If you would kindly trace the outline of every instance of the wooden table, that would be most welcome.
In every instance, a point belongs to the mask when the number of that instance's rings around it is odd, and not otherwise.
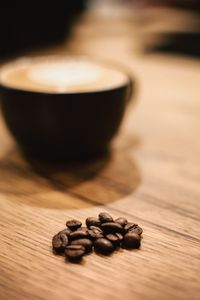
[[[123,17],[115,19],[86,15],[76,27],[72,39],[63,48],[46,50],[46,52],[83,53],[120,63],[129,69],[138,80],[137,105],[132,101],[120,132],[113,144],[112,154],[108,157],[80,165],[49,166],[42,164],[32,166],[24,160],[1,120],[0,127],[0,300],[63,299],[124,299],[128,300],[145,299],[199,299],[200,289],[200,140],[200,61],[190,59],[157,55],[144,55],[137,53],[132,21]],[[65,262],[64,258],[53,255],[51,247],[51,237],[64,226],[67,218],[77,218],[84,221],[87,216],[96,216],[101,211],[110,212],[114,217],[125,216],[130,220],[139,223],[144,229],[144,236],[141,249],[136,251],[121,250],[110,257],[102,257],[92,254],[85,258],[81,265]]]

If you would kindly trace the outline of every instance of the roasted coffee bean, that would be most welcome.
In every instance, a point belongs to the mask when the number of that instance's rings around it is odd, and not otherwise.
[[[119,233],[113,233],[115,234],[110,234],[106,235],[106,238],[114,244],[112,245],[119,246],[123,238],[123,235]]]
[[[66,228],[61,231],[57,233],[60,234],[66,234],[68,237],[71,232],[72,231],[68,228]]]
[[[101,224],[101,223],[99,219],[94,217],[88,217],[86,220],[86,224],[89,229],[91,226],[99,227]]]
[[[54,250],[58,251],[62,251],[63,247],[62,246],[62,239],[61,239],[59,234],[55,234],[57,235],[54,235],[52,241],[52,245],[54,249]]]
[[[111,241],[108,240],[104,238],[100,238],[98,239],[94,242],[94,246],[95,250],[96,251],[102,254],[106,255],[110,254],[114,251],[114,247]]]
[[[99,220],[102,222],[100,223],[113,222],[113,219],[109,214],[105,212],[101,212],[99,215]]]
[[[88,228],[84,226],[83,227],[79,227],[76,231],[83,231],[88,232]]]
[[[135,229],[138,225],[134,223],[129,222],[125,225],[124,230],[125,228],[125,232],[128,232],[130,230]]]
[[[85,247],[81,245],[70,245],[65,248],[65,253],[66,257],[70,260],[75,261],[79,260],[85,255],[86,251]]]
[[[70,233],[69,238],[71,240],[81,239],[85,238],[89,238],[90,236],[88,229],[87,231],[83,229],[84,230],[79,229],[81,230],[77,230]]]
[[[92,250],[93,244],[91,240],[87,239],[77,239],[79,240],[75,240],[71,242],[71,245],[79,245],[84,246],[87,253],[91,252]]]
[[[107,234],[108,233],[117,233],[115,232],[123,233],[124,229],[123,228],[119,223],[111,222],[107,222],[109,223],[103,223],[101,226],[101,230],[102,228],[103,232]]]
[[[66,223],[66,225],[69,229],[73,231],[79,228],[80,226],[81,228],[82,223],[80,221],[73,219],[72,220],[68,220]]]
[[[143,229],[138,225],[134,223],[128,223],[125,227],[125,231],[128,232],[134,232],[140,235],[143,233]]]
[[[53,249],[57,252],[63,252],[65,248],[68,244],[68,238],[66,234],[64,233],[59,233],[57,234],[53,237],[52,242]]]
[[[99,238],[103,238],[103,232],[100,228],[95,226],[91,226],[89,230],[89,234],[91,239],[94,240],[98,239]]]
[[[129,232],[127,233],[126,233],[123,240],[123,244],[124,248],[130,249],[132,248],[136,248],[136,249],[140,247],[140,243],[141,239],[139,235],[137,233],[133,232]]]
[[[139,235],[141,235],[143,233],[143,229],[139,226],[138,225],[128,230],[128,232],[134,232],[138,234]]]
[[[120,224],[122,227],[126,227],[124,226],[127,225],[128,222],[126,218],[120,217],[121,218],[117,218],[115,221],[115,222]]]

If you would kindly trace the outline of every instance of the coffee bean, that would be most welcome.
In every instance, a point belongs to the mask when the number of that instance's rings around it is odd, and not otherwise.
[[[52,240],[52,245],[54,250],[59,253],[59,252],[63,252],[65,248],[68,244],[68,238],[66,234],[62,233],[59,233],[55,235]]]
[[[123,246],[128,249],[134,248],[138,248],[140,247],[140,243],[141,239],[139,235],[134,232],[129,232],[125,234],[123,242]]]
[[[121,217],[119,218],[118,218],[114,221],[117,223],[119,223],[123,228],[126,224],[127,225],[128,222],[126,218]]]
[[[123,235],[119,233],[113,233],[115,234],[110,234],[106,235],[106,238],[110,241],[116,246],[119,246],[121,241],[122,241],[123,237]]]
[[[102,228],[103,232],[107,234],[108,233],[115,233],[117,232],[122,233],[124,230],[122,226],[118,223],[113,222],[109,222],[107,223],[103,223],[101,226],[101,230]]]
[[[66,234],[68,237],[71,232],[72,231],[68,228],[66,228],[61,231],[57,233],[60,234]]]
[[[75,240],[71,242],[71,245],[80,245],[84,247],[85,247],[86,252],[89,253],[91,251],[92,251],[93,244],[91,240],[87,239],[77,239],[79,240]]]
[[[89,238],[90,236],[88,229],[87,231],[83,229],[84,230],[79,229],[81,230],[77,230],[70,233],[69,238],[71,240],[73,240],[85,238]]]
[[[103,232],[100,228],[95,226],[91,226],[89,230],[89,234],[91,239],[94,240],[98,239],[99,238],[103,238]]]
[[[125,225],[124,230],[125,228],[125,232],[128,232],[130,230],[135,229],[138,225],[134,223],[129,222]]]
[[[100,223],[113,222],[113,219],[109,214],[105,212],[101,212],[99,215],[99,220],[102,222]]]
[[[141,235],[143,233],[143,229],[139,226],[137,224],[137,226],[128,230],[128,232],[134,232],[138,234],[139,235]]]
[[[80,226],[81,228],[82,223],[80,221],[73,219],[72,220],[68,220],[66,223],[66,225],[69,229],[73,231],[79,228]]]
[[[74,261],[80,260],[85,254],[86,252],[85,247],[84,247],[81,245],[70,245],[65,248],[65,254],[68,259]]]
[[[84,226],[80,227],[75,231],[83,231],[88,232],[88,228]]]
[[[110,254],[114,251],[114,247],[111,241],[108,240],[104,238],[100,238],[98,239],[94,242],[94,246],[95,250],[96,251],[102,254],[106,255]]]
[[[52,243],[53,248],[57,251],[59,251],[63,249],[62,244],[62,239],[59,237],[61,236],[57,234],[53,236]]]
[[[91,226],[99,227],[101,224],[101,223],[99,219],[94,217],[88,217],[86,220],[86,224],[89,229]]]

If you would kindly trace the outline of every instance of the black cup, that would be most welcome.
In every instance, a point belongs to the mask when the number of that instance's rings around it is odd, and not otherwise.
[[[127,74],[127,81],[116,87],[108,89],[74,93],[67,92],[63,93],[54,93],[29,91],[11,87],[0,82],[0,91],[2,112],[8,128],[25,154],[34,157],[47,160],[74,159],[86,159],[104,153],[108,148],[112,138],[116,134],[123,117],[128,102],[134,89],[133,82]]]

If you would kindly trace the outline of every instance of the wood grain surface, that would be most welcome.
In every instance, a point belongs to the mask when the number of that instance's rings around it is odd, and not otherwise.
[[[23,158],[9,134],[1,117],[0,126],[0,300],[17,300],[90,299],[124,299],[129,300],[164,299],[199,299],[200,291],[200,140],[200,62],[192,59],[157,55],[144,55],[136,53],[137,44],[132,20],[123,17],[105,18],[88,14],[77,24],[72,37],[65,47],[47,50],[42,53],[82,53],[119,63],[127,67],[138,82],[137,95],[137,103],[131,101],[120,132],[114,142],[110,155],[98,160],[77,165],[72,164],[57,166],[28,162]],[[63,257],[55,256],[51,248],[51,237],[63,227],[67,219],[73,217],[84,221],[87,216],[95,216],[101,211],[107,211],[115,217],[124,216],[142,226],[144,230],[141,250],[132,251],[121,250],[109,257],[101,257],[95,254],[88,255],[81,264],[72,264],[65,261]]]

